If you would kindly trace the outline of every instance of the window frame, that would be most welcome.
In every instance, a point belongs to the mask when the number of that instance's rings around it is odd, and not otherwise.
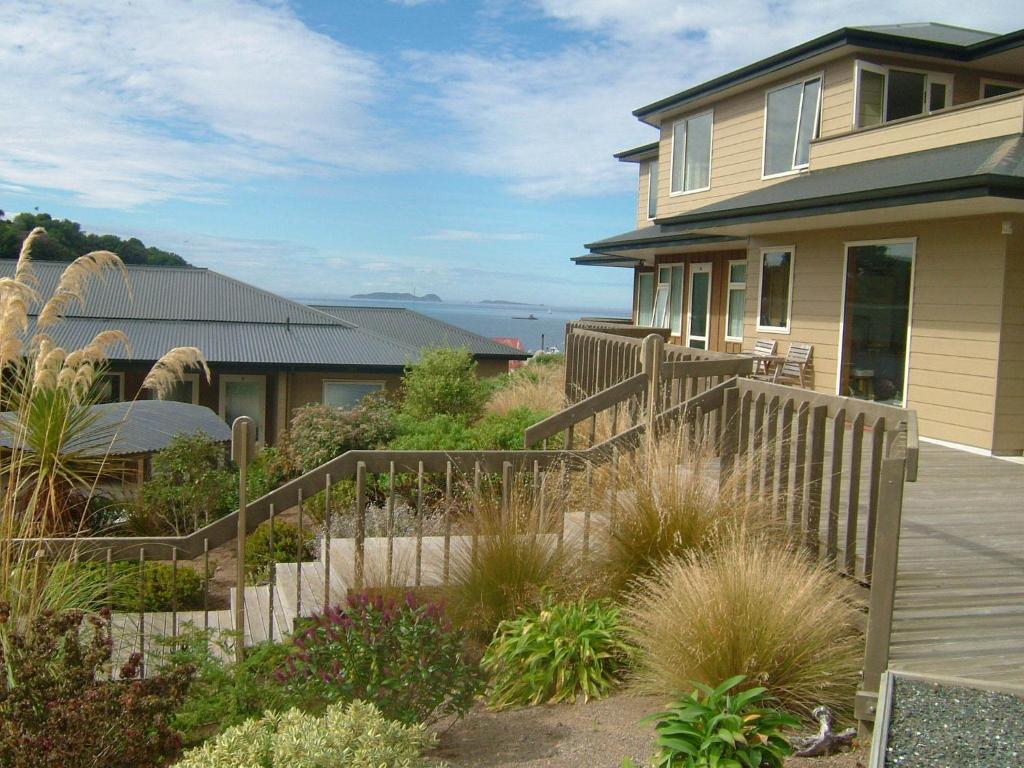
[[[742,343],[744,336],[735,337],[729,335],[729,322],[733,291],[742,289],[744,293],[743,311],[744,325],[745,321],[746,292],[749,278],[745,277],[743,284],[732,281],[732,266],[742,264],[748,266],[748,259],[735,259],[727,261],[726,288],[726,299],[725,326],[723,338],[725,342]]]
[[[652,268],[650,269],[638,269],[636,272],[636,293],[634,317],[634,322],[637,326],[644,327],[653,327],[655,303],[655,297],[657,286],[657,272]],[[651,315],[649,323],[643,323],[644,318],[640,317],[643,288],[643,277],[650,276],[651,280]]]
[[[116,381],[116,391],[112,391],[113,399],[108,401],[102,401],[105,403],[125,402],[126,392],[126,385],[125,372],[121,371],[117,371],[105,370],[100,375],[101,378],[109,378]]]
[[[714,131],[715,125],[713,108],[680,118],[672,122],[670,126],[671,141],[670,145],[669,184],[669,197],[675,197],[709,191],[712,185],[711,180],[712,176]],[[674,171],[676,162],[675,144],[676,136],[676,126],[704,116],[711,115],[711,126],[709,139],[708,162],[708,185],[700,188],[685,190],[685,171],[682,178],[684,189],[676,191],[672,189],[672,182],[675,175]],[[686,154],[688,148],[689,132],[687,127],[682,159],[685,168]]]
[[[914,119],[927,116],[952,106],[952,100],[955,74],[895,65],[877,64],[859,59],[855,61],[854,86],[854,95],[852,117],[854,130],[877,128],[904,120]],[[890,121],[885,119],[888,102],[888,83],[889,71],[894,69],[905,72],[925,75],[925,109],[922,113]],[[877,125],[867,126],[860,125],[859,110],[861,91],[861,71],[868,71],[885,77],[881,115],[881,120]],[[946,86],[946,95],[945,104],[937,110],[928,109],[928,100],[930,96],[930,87],[933,82],[940,82]]]
[[[657,212],[658,174],[660,173],[659,160],[656,158],[647,161],[647,172],[648,176],[647,191],[648,196],[647,207],[647,221],[653,221],[657,216]],[[652,174],[652,168],[656,172]]]
[[[814,130],[810,139],[811,143],[820,137],[821,115],[824,92],[824,69],[817,73],[800,78],[766,89],[764,94],[763,105],[762,147],[761,168],[761,179],[766,180],[795,175],[808,170],[810,165],[809,152],[807,163],[796,165],[797,142],[794,140],[793,157],[793,166],[790,170],[766,175],[768,124],[768,99],[771,94],[798,84],[802,85],[800,109],[797,114],[796,123],[798,134],[803,111],[803,88],[809,82],[816,80],[820,82],[817,104],[817,111]]]
[[[758,305],[756,319],[756,331],[784,335],[790,335],[792,327],[792,309],[794,289],[795,257],[795,245],[778,245],[778,246],[761,247],[759,256],[758,285]],[[761,324],[764,279],[763,281],[764,261],[766,253],[784,251],[790,253],[786,326],[766,326]]]
[[[379,387],[378,392],[383,392],[387,386],[385,380],[369,379],[331,378],[323,378],[321,385],[321,404],[328,405],[327,400],[327,387],[331,384],[356,384],[375,385]],[[330,407],[343,408],[343,406],[332,406]]]
[[[259,446],[266,442],[266,424],[268,413],[267,376],[263,374],[238,374],[226,373],[218,375],[218,416],[227,423],[226,414],[227,384],[233,382],[243,383],[252,382],[258,382],[261,388],[262,414],[260,419],[256,421],[256,442]]]
[[[190,403],[194,405],[199,405],[199,374],[195,373],[183,373],[180,378],[182,382],[191,384],[191,398]],[[166,398],[158,397],[156,399],[163,400]]]
[[[1013,88],[1017,91],[1024,91],[1024,84],[1014,82],[1010,81],[991,78],[981,78],[979,85],[979,100],[999,98],[1002,96],[1009,96],[1014,93],[999,94],[989,97],[984,96],[984,90],[987,85],[993,85]]]

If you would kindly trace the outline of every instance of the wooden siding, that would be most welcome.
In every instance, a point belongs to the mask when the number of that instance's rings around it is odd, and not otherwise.
[[[1005,271],[1001,317],[1001,330],[996,398],[995,433],[992,450],[997,453],[1021,453],[1024,448],[1024,216],[1011,219],[1014,233],[1006,238]]]
[[[1000,328],[1003,322],[1004,238],[1001,232],[1002,217],[987,216],[971,218],[786,234],[752,240],[748,254],[748,281],[744,349],[750,350],[758,337],[778,339],[782,354],[793,341],[814,344],[812,382],[817,391],[836,393],[845,242],[917,238],[915,265],[907,406],[918,411],[921,435],[992,450],[997,371],[1000,353]],[[789,334],[758,332],[755,325],[758,308],[760,247],[795,245],[791,329]],[[1007,354],[1024,356],[1024,345],[1006,341]],[[1008,381],[1021,369],[1008,357],[1007,371]],[[1007,414],[1013,413],[1019,400],[1008,394]]]
[[[957,107],[925,118],[912,118],[839,136],[818,140],[812,144],[810,157],[812,172],[827,168],[991,138],[1021,133],[1024,128],[1024,96],[1016,94],[969,106]]]
[[[637,230],[649,226],[654,224],[648,217],[649,178],[650,166],[650,161],[639,162],[639,177],[637,217]]]

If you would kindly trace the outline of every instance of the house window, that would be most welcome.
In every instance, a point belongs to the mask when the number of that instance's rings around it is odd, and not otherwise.
[[[684,265],[661,266],[658,269],[659,283],[657,293],[655,323],[657,327],[668,328],[672,336],[679,336],[682,332],[682,297],[684,270]]]
[[[809,158],[810,141],[819,134],[820,97],[822,78],[818,77],[791,84],[768,92],[766,98],[765,138],[763,173],[765,177],[788,173],[808,166]]]
[[[266,388],[266,378],[262,375],[247,375],[223,374],[219,377],[219,412],[221,417],[228,425],[232,425],[239,416],[248,416],[254,420],[256,431],[256,440],[260,442],[265,441]]]
[[[334,407],[348,409],[358,406],[365,397],[371,394],[383,391],[384,387],[383,382],[337,380],[324,380],[323,385],[323,404]]]
[[[671,193],[676,194],[706,190],[710,188],[713,113],[710,111],[675,122],[672,129],[671,178]]]
[[[97,403],[103,403],[120,402],[124,401],[124,372],[108,372],[98,376],[95,383],[97,398]]]
[[[742,342],[743,338],[746,291],[746,275],[747,265],[745,260],[735,260],[729,262],[729,272],[726,319],[726,341]]]
[[[638,325],[646,327],[653,327],[654,313],[654,280],[655,276],[653,272],[639,272],[637,279],[637,316],[636,321]]]
[[[657,209],[658,174],[659,168],[659,164],[657,160],[653,160],[648,162],[648,200],[647,211],[648,219],[651,220],[656,217]]]
[[[981,98],[990,98],[1016,92],[1024,89],[1024,86],[1012,83],[999,81],[981,80]]]
[[[792,281],[794,248],[789,247],[763,249],[761,253],[761,268],[758,319],[757,331],[789,333],[792,298]]]
[[[899,119],[925,114],[950,106],[952,93],[952,75],[880,66],[857,61],[857,98],[856,127],[868,127]]]
[[[191,404],[198,404],[198,400],[199,378],[198,374],[183,374],[182,379],[174,383],[171,387],[160,399],[168,401],[173,401]]]

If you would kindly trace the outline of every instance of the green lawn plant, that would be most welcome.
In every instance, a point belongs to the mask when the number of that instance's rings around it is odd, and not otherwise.
[[[618,607],[609,602],[582,597],[574,601],[548,604],[538,610],[529,610],[518,617],[501,623],[483,658],[483,666],[490,675],[489,702],[493,708],[573,701],[581,694],[585,700],[603,698],[618,683],[630,652],[620,620]]]
[[[726,680],[713,689],[700,683],[692,693],[664,711],[647,719],[655,722],[657,752],[653,764],[654,768],[782,768],[785,757],[793,751],[783,731],[799,726],[799,719],[780,710],[766,706],[771,700],[764,687],[756,687],[739,690],[746,677],[739,675]]]
[[[270,548],[270,521],[263,523],[245,540],[245,564],[247,576],[252,582],[259,582],[269,579],[271,563],[294,563],[300,559],[304,562],[316,560],[315,536],[308,528],[303,531],[301,550],[298,526],[287,521],[275,520],[273,526],[273,554]]]

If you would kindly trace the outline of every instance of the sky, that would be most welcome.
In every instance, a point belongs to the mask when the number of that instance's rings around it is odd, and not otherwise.
[[[335,299],[374,290],[433,292],[448,300],[504,299],[567,306],[629,308],[629,270],[573,266],[585,243],[631,229],[635,226],[637,166],[615,162],[611,153],[655,140],[655,130],[631,117],[634,108],[842,26],[931,20],[1000,32],[1023,26],[1011,0],[960,3],[913,0],[520,0],[0,0],[0,211],[38,210],[79,221],[87,231],[132,236],[206,266],[294,298]]]

